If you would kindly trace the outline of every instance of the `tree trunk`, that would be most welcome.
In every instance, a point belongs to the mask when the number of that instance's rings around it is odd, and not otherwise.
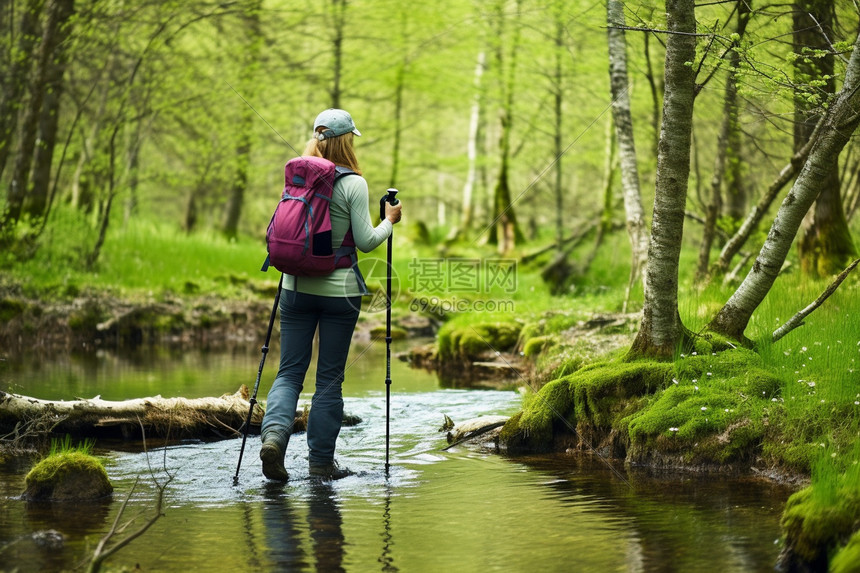
[[[499,253],[509,253],[523,237],[519,228],[511,199],[509,183],[509,164],[511,153],[511,140],[514,110],[513,108],[517,61],[517,52],[521,41],[518,17],[514,22],[513,38],[511,38],[509,55],[505,57],[504,43],[500,43],[497,48],[497,65],[501,77],[502,105],[500,112],[501,133],[500,138],[500,150],[501,160],[498,180],[494,191],[493,217],[494,237]],[[500,42],[505,37],[503,32],[506,16],[504,12],[504,2],[496,6],[499,28],[498,38]],[[521,2],[517,0],[516,16],[520,15]]]
[[[745,342],[744,332],[753,313],[761,303],[771,288],[785,260],[805,214],[823,189],[840,153],[860,123],[860,36],[858,36],[846,72],[843,86],[832,105],[828,109],[820,127],[821,132],[814,140],[809,156],[793,187],[781,205],[765,242],[755,262],[743,282],[709,324],[709,329]]]
[[[19,115],[18,111],[21,105],[22,97],[25,91],[33,62],[32,54],[35,42],[38,37],[38,24],[43,5],[43,0],[28,0],[21,16],[20,26],[17,31],[18,37],[18,45],[10,57],[11,65],[8,76],[4,79],[0,104],[0,176],[2,176],[9,158]],[[11,196],[6,202],[11,203],[16,199]],[[13,35],[10,33],[10,42]],[[15,192],[10,189],[10,193]]]
[[[101,248],[103,247],[110,222],[113,201],[116,195],[116,137],[122,125],[119,121],[114,127],[109,142],[109,153],[107,169],[108,181],[108,190],[107,199],[99,215],[99,233],[95,244],[86,261],[86,267],[90,270],[94,268],[100,256]]]
[[[140,161],[140,152],[143,142],[141,138],[142,127],[141,124],[143,120],[139,118],[135,123],[131,141],[127,156],[127,184],[128,196],[125,202],[123,220],[123,224],[127,225],[132,218],[137,214],[138,204]]]
[[[346,16],[346,12],[348,0],[331,0],[332,18],[332,26],[333,34],[332,39],[333,55],[332,86],[330,92],[331,108],[341,108],[341,84],[343,65],[343,53],[344,31],[347,24]]]
[[[743,134],[739,124],[738,118],[740,110],[736,102],[728,127],[726,157],[725,201],[723,203],[723,214],[735,221],[741,221],[747,213],[748,193],[743,167],[747,162],[743,152]],[[739,37],[743,37],[751,17],[753,0],[737,0],[738,33]],[[727,55],[731,80],[735,83],[735,91],[737,86],[737,73],[740,63],[740,55],[736,49],[732,49]]]
[[[564,236],[565,228],[563,176],[563,163],[564,147],[563,143],[564,127],[563,119],[564,89],[563,59],[565,31],[564,16],[558,9],[553,10],[556,25],[555,46],[554,111],[555,120],[554,125],[554,139],[555,173],[554,192],[556,215],[555,225],[556,229],[556,240],[560,251]]]
[[[645,226],[644,208],[642,204],[630,102],[627,62],[626,39],[623,27],[625,23],[623,5],[620,0],[609,0],[607,4],[610,88],[612,101],[612,110],[619,150],[622,189],[626,216],[626,225],[631,247],[631,268],[624,305],[625,311],[633,288],[638,281],[642,280],[644,289],[645,270],[647,262],[648,236]]]
[[[645,75],[648,82],[652,102],[651,117],[651,124],[653,129],[654,135],[650,145],[654,158],[658,155],[659,134],[660,130],[661,110],[660,103],[663,90],[658,79],[655,74],[653,69],[651,53],[651,35],[647,32],[644,37],[644,54],[646,62],[646,70]]]
[[[74,13],[74,0],[54,0],[49,8],[49,21],[52,12],[56,11],[56,26],[45,77],[45,94],[40,115],[38,137],[33,163],[32,188],[25,208],[27,213],[34,218],[43,217],[46,210],[50,185],[54,151],[56,145],[60,110],[60,102],[63,91],[63,78],[68,60],[66,43],[71,33],[70,19]],[[47,36],[49,26],[45,28]]]
[[[473,224],[474,202],[474,190],[477,179],[477,170],[476,166],[478,153],[478,141],[482,104],[481,82],[485,66],[485,53],[483,49],[478,55],[474,76],[474,87],[475,91],[470,116],[467,149],[468,169],[462,197],[462,215],[458,232],[458,236],[467,236]]]
[[[723,116],[717,142],[717,149],[710,187],[710,200],[706,209],[706,215],[696,274],[697,282],[703,282],[709,276],[710,255],[716,232],[717,221],[723,209],[723,200],[722,189],[728,165],[729,148],[733,133],[737,133],[738,114],[737,97],[737,72],[740,61],[740,56],[736,49],[737,40],[726,55],[729,67],[724,96]],[[738,0],[738,16],[737,35],[739,39],[744,36],[750,13],[749,0]]]
[[[39,114],[44,96],[45,88],[44,84],[49,55],[53,49],[52,41],[55,36],[56,11],[53,7],[48,10],[48,16],[33,66],[29,98],[25,100],[14,159],[14,165],[7,195],[6,211],[4,215],[3,225],[7,230],[15,226],[20,218],[25,200],[29,190],[29,178],[35,144]],[[17,113],[5,121],[13,123],[19,118]],[[20,44],[25,44],[26,40],[22,39]],[[21,105],[19,101],[11,105]],[[17,81],[13,77],[12,84]],[[6,161],[5,156],[1,160]],[[26,14],[24,20],[28,19]],[[10,89],[15,90],[14,86]]]
[[[793,179],[807,159],[814,140],[814,135],[801,150],[797,152],[783,168],[756,205],[752,208],[738,230],[725,244],[710,274],[722,274],[728,271],[731,261],[743,246],[762,220],[781,189]]]
[[[614,123],[611,119],[607,126],[606,148],[604,172],[603,207],[600,216],[600,220],[591,250],[585,257],[577,270],[578,274],[585,276],[589,271],[590,267],[597,255],[605,237],[612,229],[613,199],[613,191],[616,171],[619,163],[616,141],[616,131],[614,127]]]
[[[239,139],[235,150],[236,166],[225,209],[225,218],[222,230],[224,236],[231,240],[237,238],[244,200],[244,196],[247,189],[250,169],[250,158],[252,146],[252,136],[255,120],[255,113],[251,106],[244,106],[242,110],[241,123],[239,127]],[[243,15],[243,29],[247,49],[242,67],[240,84],[243,93],[253,100],[255,89],[255,72],[259,65],[258,61],[262,48],[264,38],[261,29],[260,9],[262,1],[258,0]]]
[[[812,276],[827,276],[839,271],[858,254],[852,239],[842,205],[838,161],[834,161],[830,172],[825,175],[821,192],[801,225],[801,233],[798,243],[798,253],[802,271]],[[812,94],[818,96],[822,102],[835,92],[834,67],[834,58],[829,45],[833,37],[834,4],[829,0],[796,0],[795,4],[793,33],[794,49],[799,55],[809,50],[825,50],[824,56],[808,58],[800,57],[795,61],[796,81],[807,84],[813,81],[824,81],[824,86]],[[795,97],[795,149],[799,149],[809,138],[819,117],[804,97]]]
[[[695,61],[696,39],[694,35],[696,28],[694,0],[668,0],[666,5],[669,34],[666,45],[665,76],[665,90],[662,125],[658,150],[655,197],[646,275],[646,289],[641,326],[631,349],[631,353],[662,357],[671,356],[683,339],[684,329],[678,311],[678,272],[689,174],[693,108],[695,93],[695,72],[688,63]]]
[[[389,188],[396,188],[399,171],[401,142],[402,124],[403,92],[404,93],[406,70],[408,64],[405,54],[399,65],[396,78],[396,82],[394,98],[394,128],[392,154],[392,164],[389,184]]]

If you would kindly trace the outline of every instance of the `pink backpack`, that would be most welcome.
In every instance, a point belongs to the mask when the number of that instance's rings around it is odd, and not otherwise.
[[[303,156],[288,161],[285,166],[285,184],[282,195],[269,224],[267,234],[268,256],[261,270],[266,271],[270,265],[280,271],[294,276],[313,277],[328,275],[337,268],[348,268],[357,262],[355,245],[351,229],[347,233],[340,248],[333,252],[330,206],[334,184],[340,177],[355,173],[348,168],[337,166],[331,161],[319,157]]]

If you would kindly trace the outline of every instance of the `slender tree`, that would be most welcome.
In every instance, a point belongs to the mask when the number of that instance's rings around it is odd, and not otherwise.
[[[462,192],[462,214],[456,237],[465,237],[470,232],[473,222],[475,208],[474,192],[478,176],[477,166],[478,154],[478,142],[480,131],[481,112],[483,104],[482,79],[486,63],[486,55],[482,49],[478,54],[473,80],[474,90],[471,108],[467,144],[467,153],[468,169]]]
[[[56,145],[62,98],[64,87],[64,76],[68,60],[68,42],[72,29],[70,21],[74,13],[74,0],[51,0],[48,9],[48,22],[45,27],[43,46],[46,59],[42,85],[33,87],[42,93],[42,103],[38,123],[38,133],[33,161],[31,187],[25,206],[26,212],[33,218],[41,217],[45,214],[51,180],[54,150]]]
[[[668,35],[666,46],[663,116],[658,152],[655,197],[646,271],[646,291],[640,328],[631,348],[632,355],[672,356],[686,333],[678,311],[678,274],[689,174],[693,108],[695,93],[695,73],[690,63],[694,61],[696,48],[696,20],[693,0],[668,0],[666,4]]]
[[[348,0],[331,0],[330,7],[330,24],[331,44],[333,52],[332,69],[330,95],[331,107],[336,108],[341,108],[341,102],[342,90],[341,86],[343,74],[343,47],[347,23],[347,14]]]
[[[499,172],[494,192],[492,225],[494,232],[490,240],[496,242],[499,253],[506,253],[512,250],[518,241],[522,241],[523,237],[518,224],[512,201],[510,184],[511,141],[514,119],[514,105],[517,65],[517,53],[520,45],[521,31],[518,22],[521,9],[521,0],[516,0],[516,18],[510,18],[505,12],[506,1],[500,0],[494,7],[494,15],[497,28],[495,58],[497,71],[500,79],[501,105],[499,110],[500,126],[499,152],[500,156]],[[511,24],[509,48],[506,52],[507,25]]]
[[[235,151],[236,163],[234,178],[229,190],[225,211],[223,235],[232,240],[237,237],[245,194],[248,187],[253,134],[255,125],[256,115],[251,106],[247,105],[242,108],[241,120],[238,129],[239,133]],[[261,29],[261,0],[254,0],[242,15],[242,30],[245,41],[245,45],[239,85],[245,97],[254,100],[255,87],[257,80],[257,72],[264,38]]]
[[[740,61],[737,43],[744,36],[750,17],[752,0],[737,0],[737,15],[736,38],[724,57],[728,66],[723,105],[723,115],[718,136],[715,163],[710,182],[710,200],[706,208],[706,216],[700,248],[696,276],[698,280],[702,281],[709,275],[710,255],[716,232],[717,221],[723,210],[723,186],[728,165],[730,141],[737,132],[738,116],[738,98],[737,77]],[[735,173],[735,178],[740,175]]]
[[[795,81],[803,87],[795,98],[795,113],[794,146],[797,151],[808,141],[820,116],[820,104],[830,98],[835,91],[834,58],[832,45],[835,4],[829,0],[795,0],[793,33],[794,49],[798,56],[795,60]],[[839,271],[858,254],[843,211],[838,161],[834,162],[825,177],[826,181],[818,197],[801,225],[801,233],[798,243],[798,251],[802,271],[815,276],[826,276]]]
[[[631,247],[631,269],[624,304],[626,309],[634,285],[642,279],[644,289],[645,270],[647,262],[648,237],[645,225],[644,209],[642,205],[631,109],[628,77],[626,39],[624,29],[625,21],[622,2],[618,0],[608,0],[607,5],[610,88],[612,100],[612,112],[619,149],[622,188],[626,217],[626,225]]]
[[[858,36],[846,70],[843,86],[822,121],[820,134],[815,139],[808,158],[789,193],[781,204],[764,244],[746,278],[708,325],[709,329],[745,342],[744,332],[752,315],[770,290],[785,260],[805,214],[827,184],[840,153],[860,124],[860,36]]]
[[[18,41],[10,56],[10,67],[2,85],[2,97],[0,97],[0,175],[3,174],[11,152],[14,134],[18,121],[21,104],[27,85],[33,61],[33,50],[38,36],[38,28],[44,0],[28,0],[21,14],[17,34]],[[20,190],[8,188],[7,201],[11,204],[18,200],[15,195]],[[16,30],[11,25],[8,30],[10,43],[15,40],[12,32]]]
[[[21,17],[17,47],[11,56],[12,64],[8,78],[4,83],[2,98],[0,102],[0,174],[1,176],[11,155],[15,130],[20,120],[22,126],[14,160],[15,170],[7,189],[5,210],[0,227],[7,233],[16,225],[20,217],[27,191],[29,169],[35,137],[35,128],[33,124],[36,120],[41,101],[22,100],[33,67],[38,68],[34,73],[39,74],[38,66],[33,65],[34,60],[41,61],[41,54],[45,53],[44,45],[39,51],[39,57],[33,58],[33,51],[38,37],[39,21],[43,8],[43,0],[28,0]],[[32,107],[37,106],[34,117]]]

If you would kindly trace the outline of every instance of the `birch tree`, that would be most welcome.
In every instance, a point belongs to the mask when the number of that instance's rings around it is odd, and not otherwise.
[[[510,180],[511,140],[513,130],[514,114],[514,94],[516,82],[517,62],[517,55],[520,39],[520,31],[518,22],[521,6],[521,0],[516,0],[516,18],[510,18],[505,12],[506,1],[501,0],[494,7],[494,16],[497,32],[495,38],[496,66],[499,79],[501,102],[499,113],[501,131],[499,145],[500,162],[499,173],[494,192],[490,242],[496,242],[500,253],[508,253],[522,237],[517,221],[511,198]],[[510,48],[506,50],[506,27],[511,24]]]
[[[645,270],[647,262],[648,237],[645,225],[644,209],[642,205],[630,102],[625,33],[623,29],[625,22],[622,2],[618,0],[608,0],[607,4],[610,89],[612,100],[612,111],[620,157],[622,189],[626,216],[626,225],[632,251],[630,276],[624,303],[625,309],[629,300],[631,292],[637,281],[642,280],[645,289]]]
[[[695,73],[691,64],[695,60],[696,42],[696,20],[693,0],[668,0],[666,4],[668,35],[666,45],[663,117],[658,147],[655,198],[646,272],[646,291],[640,328],[631,348],[632,355],[671,356],[682,341],[685,331],[678,310],[678,275],[690,165],[692,122],[695,93]]]
[[[747,343],[744,332],[753,313],[764,299],[775,281],[794,240],[803,218],[826,184],[840,153],[860,124],[860,36],[857,37],[846,71],[843,87],[821,121],[820,134],[815,139],[808,158],[792,188],[780,206],[766,239],[751,269],[742,283],[708,325],[711,330]]]
[[[486,66],[486,55],[482,49],[478,54],[474,75],[474,93],[471,107],[467,145],[467,153],[468,169],[462,192],[462,213],[459,227],[455,236],[460,237],[467,236],[473,224],[474,212],[474,190],[476,186],[478,175],[477,166],[481,113],[483,101],[482,90],[482,79],[484,70]]]

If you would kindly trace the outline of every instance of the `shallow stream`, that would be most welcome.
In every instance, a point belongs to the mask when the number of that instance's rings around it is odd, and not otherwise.
[[[521,571],[772,571],[780,549],[779,516],[791,489],[750,480],[632,471],[598,461],[578,462],[567,456],[508,458],[471,446],[442,451],[447,444],[439,428],[446,414],[456,422],[483,415],[513,414],[521,404],[518,392],[442,387],[434,374],[411,369],[397,360],[392,362],[391,469],[387,477],[384,470],[385,428],[385,343],[353,347],[345,388],[345,412],[362,417],[362,424],[342,429],[338,444],[339,462],[357,474],[329,484],[308,480],[304,434],[293,437],[285,463],[292,479],[285,485],[268,484],[259,470],[259,437],[249,437],[237,484],[233,484],[241,439],[181,443],[142,451],[137,444],[96,444],[96,454],[102,456],[115,489],[113,500],[103,504],[29,504],[19,499],[30,461],[0,464],[0,571],[59,571],[77,567],[107,532],[128,497],[120,522],[136,517],[132,531],[152,516],[159,483],[166,483],[163,515],[149,530],[106,562],[109,566],[148,571]],[[232,393],[243,383],[253,386],[260,355],[252,350],[234,353],[148,351],[120,357],[105,353],[84,358],[67,357],[30,364],[8,361],[0,366],[0,389],[46,399],[100,396],[113,400],[154,395],[196,397]],[[61,549],[42,547],[33,538],[34,531],[57,530],[66,538]],[[276,371],[275,353],[267,363],[259,396],[264,398]]]

